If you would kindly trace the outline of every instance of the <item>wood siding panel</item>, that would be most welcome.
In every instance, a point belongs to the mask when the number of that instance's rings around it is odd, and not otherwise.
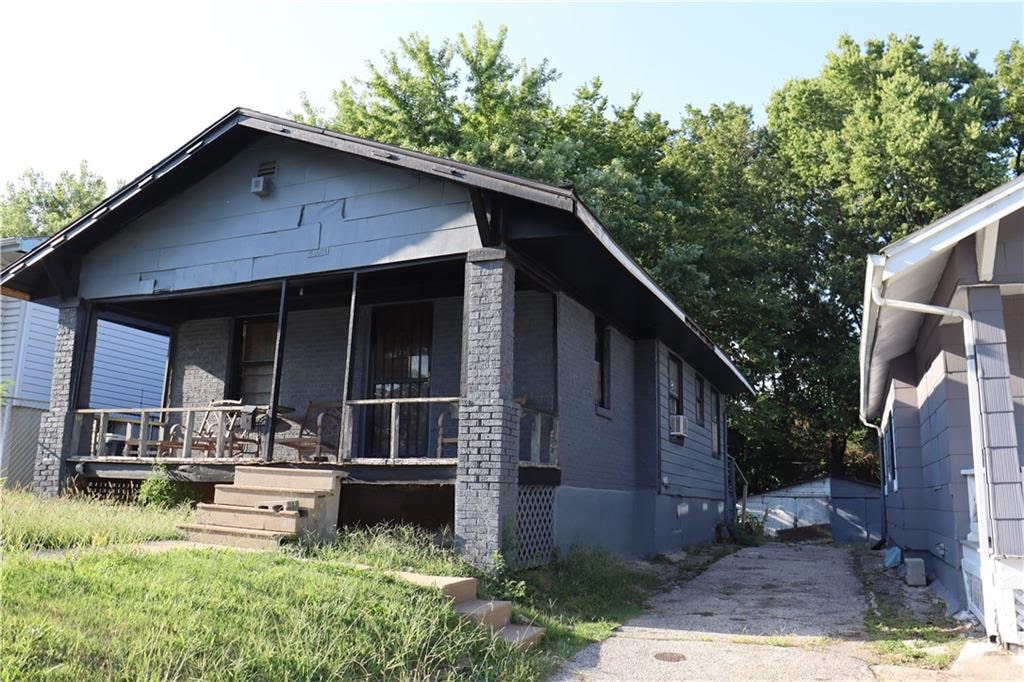
[[[658,431],[662,484],[667,492],[717,499],[724,499],[724,461],[727,448],[723,438],[721,457],[713,457],[711,451],[711,392],[714,387],[705,377],[705,417],[703,425],[699,424],[695,415],[695,384],[696,370],[683,359],[683,410],[689,421],[688,436],[681,442],[669,436],[668,394],[669,384],[669,352],[665,345],[658,343]]]
[[[79,291],[87,299],[199,288],[461,253],[480,246],[475,220],[466,189],[455,184],[309,147],[293,141],[265,139],[252,143],[228,163],[176,197],[139,218],[84,258]],[[261,198],[249,193],[249,182],[260,162],[274,160],[279,164],[270,195]]]
[[[168,337],[127,327],[104,320],[98,320],[97,333],[89,403],[92,408],[153,407],[162,405],[164,377],[168,350]]]

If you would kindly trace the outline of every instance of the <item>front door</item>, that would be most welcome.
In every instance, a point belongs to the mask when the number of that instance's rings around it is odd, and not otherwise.
[[[428,303],[380,306],[374,309],[371,332],[371,361],[369,395],[373,398],[405,398],[426,397],[430,396],[430,362],[432,339],[432,305]],[[427,457],[429,404],[399,404],[398,457]],[[367,440],[370,457],[384,458],[389,456],[391,435],[390,420],[390,405],[378,405],[369,409]]]

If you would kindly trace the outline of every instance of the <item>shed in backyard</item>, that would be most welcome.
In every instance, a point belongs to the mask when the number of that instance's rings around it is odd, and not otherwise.
[[[826,476],[784,487],[753,496],[748,501],[748,512],[765,520],[765,532],[773,536],[790,529],[815,526],[827,526],[835,542],[874,544],[880,540],[882,523],[881,518],[880,493],[878,485],[835,476]]]

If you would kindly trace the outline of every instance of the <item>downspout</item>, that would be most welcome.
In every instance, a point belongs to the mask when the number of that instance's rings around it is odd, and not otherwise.
[[[881,505],[881,543],[883,547],[887,544],[887,511],[885,485],[886,487],[886,474],[884,457],[882,455],[883,442],[884,436],[881,427],[868,420],[864,415],[863,411],[860,411],[859,416],[861,422],[875,432],[878,444],[878,448],[880,468],[880,479],[882,488]]]
[[[976,355],[976,342],[972,316],[966,311],[954,308],[886,298],[881,295],[881,284],[872,283],[871,296],[875,305],[925,314],[958,317],[962,323],[967,371],[968,402],[970,414],[972,457],[975,475],[979,554],[981,567],[982,594],[985,607],[984,614],[986,633],[990,641],[997,641],[998,633],[996,622],[996,598],[993,581],[994,568],[990,551],[987,476],[984,458],[984,443],[982,414]],[[861,420],[866,421],[862,409]],[[884,266],[884,258],[879,265]]]

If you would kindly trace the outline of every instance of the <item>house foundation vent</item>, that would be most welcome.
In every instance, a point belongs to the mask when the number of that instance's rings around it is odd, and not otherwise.
[[[542,565],[550,561],[554,545],[553,526],[553,503],[555,487],[539,485],[520,485],[518,489],[518,512],[517,517],[518,545],[518,557],[520,566],[533,567]]]

